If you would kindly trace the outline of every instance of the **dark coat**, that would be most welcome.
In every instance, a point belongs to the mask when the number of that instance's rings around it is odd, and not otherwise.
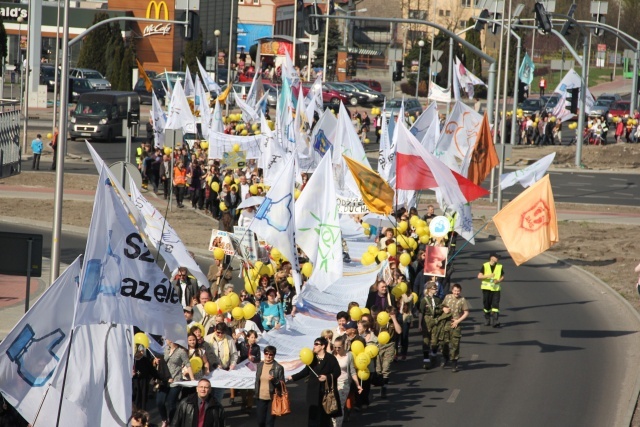
[[[185,300],[187,305],[190,305],[191,299],[192,297],[197,296],[199,289],[198,285],[196,281],[192,281],[190,277],[187,277],[186,282],[187,285],[185,289]],[[180,285],[180,280],[176,280],[172,283],[177,294],[180,302],[182,301],[182,289]]]
[[[326,353],[324,359],[320,362],[315,354],[311,364],[298,373],[293,375],[292,379],[296,381],[303,378],[308,377],[307,384],[307,402],[309,406],[321,406],[324,393],[324,382],[320,382],[317,376],[324,375],[328,377],[333,376],[333,387],[336,400],[340,409],[340,413],[335,416],[342,416],[342,408],[345,402],[341,402],[338,394],[337,383],[338,378],[341,374],[341,369],[339,363],[334,355]],[[310,370],[311,368],[317,375],[313,374]]]
[[[280,381],[285,381],[284,368],[278,363],[274,360],[270,373],[274,377],[269,386],[269,393],[272,398],[275,392],[275,388],[280,386]],[[257,366],[256,375],[255,387],[254,389],[255,397],[258,398],[260,389],[260,380],[262,372],[264,366],[264,362],[260,362]]]
[[[375,292],[369,292],[365,306],[365,307],[369,309],[376,304],[377,295],[377,291]],[[388,291],[387,292],[387,301],[388,305],[384,307],[379,307],[384,310],[387,306],[396,307],[396,301],[394,296]]]
[[[231,198],[231,192],[230,192],[225,195],[224,199],[225,205],[226,205],[228,209],[235,209],[242,201],[240,194],[236,192],[236,198],[235,203],[232,203]]]
[[[198,423],[198,399],[197,392],[188,396],[181,401],[178,406],[175,414],[171,422],[171,427],[196,427]],[[225,424],[225,415],[223,407],[217,402],[211,393],[210,393],[206,401],[204,427],[223,427]]]

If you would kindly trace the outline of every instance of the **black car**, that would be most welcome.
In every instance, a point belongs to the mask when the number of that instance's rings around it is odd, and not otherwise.
[[[151,92],[146,89],[144,78],[139,78],[133,90],[139,95],[141,104],[152,104],[152,99]],[[153,85],[153,90],[160,104],[164,106],[165,104],[166,91],[163,85],[163,81],[159,79],[152,79],[151,81]]]
[[[56,70],[55,66],[48,64],[41,64],[40,69],[40,85],[47,85],[47,92],[54,92]],[[57,71],[58,77],[57,81],[59,86],[60,78],[60,70]]]
[[[542,98],[529,98],[525,100],[520,104],[520,108],[525,116],[539,115],[544,107],[546,103],[546,99]]]
[[[69,100],[73,103],[77,103],[79,97],[84,93],[91,92],[95,92],[96,90],[91,84],[88,79],[81,78],[77,78],[69,77]]]
[[[348,97],[348,101],[352,106],[361,105],[367,104],[369,101],[369,97],[359,92],[352,87],[336,82],[326,82],[325,85],[331,89],[344,93]]]

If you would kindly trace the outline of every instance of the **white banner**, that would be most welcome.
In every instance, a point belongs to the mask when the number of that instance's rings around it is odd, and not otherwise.
[[[353,215],[363,215],[370,212],[368,208],[361,198],[350,198],[339,196],[337,196],[338,211],[340,214]]]
[[[260,135],[248,135],[246,136],[230,135],[224,133],[214,132],[209,133],[209,158],[218,159],[223,159],[225,153],[232,152],[235,144],[240,145],[240,151],[246,152],[246,159],[258,159],[260,156],[260,143],[261,139]],[[214,121],[215,119],[215,112],[214,114]]]
[[[258,255],[256,239],[254,233],[246,227],[234,226],[234,235],[239,242],[243,250],[244,254],[244,258],[252,262],[256,262],[258,259]]]

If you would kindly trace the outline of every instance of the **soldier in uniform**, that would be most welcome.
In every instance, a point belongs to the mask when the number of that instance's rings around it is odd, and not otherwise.
[[[469,311],[468,303],[461,293],[461,286],[458,284],[452,284],[452,293],[446,296],[442,304],[442,308],[444,315],[451,314],[451,318],[449,336],[449,344],[444,346],[443,351],[444,360],[443,361],[443,368],[446,364],[446,360],[450,357],[453,363],[452,372],[458,372],[459,368],[458,363],[461,334],[461,328],[460,323],[469,316]]]
[[[389,333],[390,339],[388,343],[384,345],[379,345],[379,352],[378,356],[379,360],[376,366],[376,370],[379,375],[382,375],[384,383],[381,392],[381,397],[386,398],[387,397],[386,393],[387,391],[386,387],[389,381],[390,367],[396,355],[395,340],[396,334],[401,334],[402,328],[397,319],[396,309],[389,306],[385,309],[389,313],[390,321],[385,325],[379,327],[379,332],[385,331]]]
[[[424,294],[420,302],[419,310],[421,314],[421,318],[419,324],[419,329],[422,333],[423,339],[422,350],[423,348],[423,368],[428,369],[434,365],[438,346],[438,334],[436,333],[437,319],[442,313],[441,300],[435,295],[439,286],[434,282],[429,282]]]
[[[498,263],[499,255],[495,252],[490,254],[490,258],[489,262],[484,263],[478,274],[478,279],[482,280],[481,284],[481,288],[483,296],[483,305],[485,320],[485,326],[491,325],[495,328],[500,327],[499,318],[499,312],[500,294],[501,288],[500,284],[504,279],[504,270],[502,264]]]

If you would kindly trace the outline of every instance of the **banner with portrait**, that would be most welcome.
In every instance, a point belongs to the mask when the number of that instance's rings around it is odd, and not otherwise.
[[[441,277],[445,277],[446,273],[447,261],[449,248],[445,246],[426,246],[425,251],[424,274],[430,276]]]

